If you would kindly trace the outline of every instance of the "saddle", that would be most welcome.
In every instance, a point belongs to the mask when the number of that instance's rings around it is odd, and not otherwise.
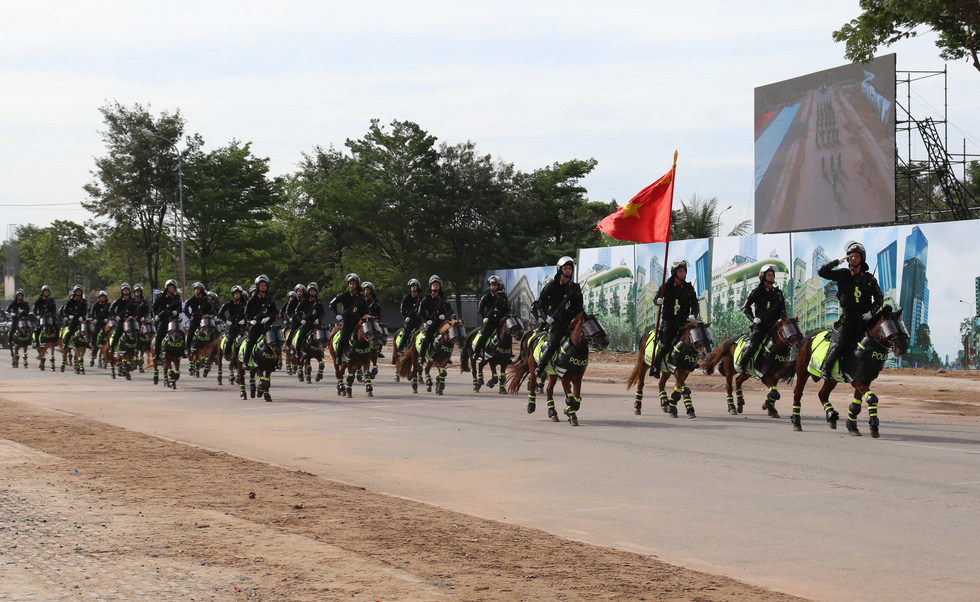
[[[671,349],[664,359],[664,366],[657,366],[658,369],[666,368],[669,373],[673,373],[678,369],[682,369],[690,371],[695,369],[698,364],[698,357],[693,353],[693,348],[685,344],[679,335],[670,343]],[[660,348],[662,342],[658,337],[655,345],[653,336],[648,336],[643,352],[645,361],[648,365],[652,365],[653,359]]]
[[[883,368],[887,358],[889,350],[867,334],[852,351],[845,351],[840,358],[831,368],[831,376],[838,382],[849,383],[856,380],[867,381],[874,380]],[[811,341],[811,354],[807,369],[814,381],[819,381],[821,374],[821,367],[829,349],[831,331],[825,331],[818,333]]]

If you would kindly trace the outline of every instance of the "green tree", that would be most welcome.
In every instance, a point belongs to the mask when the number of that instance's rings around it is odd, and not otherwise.
[[[207,153],[198,153],[191,157],[185,168],[184,214],[186,226],[186,252],[201,281],[210,289],[217,279],[228,283],[255,264],[253,249],[263,247],[263,235],[262,224],[272,217],[270,209],[279,200],[274,183],[267,179],[268,159],[257,158],[251,154],[250,145],[233,141],[228,145]]]
[[[21,287],[26,290],[37,291],[46,284],[52,287],[52,298],[67,297],[68,292],[75,284],[90,285],[94,256],[92,248],[93,238],[84,226],[73,221],[55,220],[49,227],[40,228],[30,225],[18,228],[18,235],[21,269]]]
[[[690,200],[686,202],[682,201],[681,208],[672,211],[671,228],[671,240],[677,240],[710,238],[718,235],[720,227],[720,215],[718,211],[718,197],[706,198],[693,194]],[[736,225],[727,236],[741,236],[749,233],[750,221],[746,220]]]
[[[887,47],[896,42],[930,31],[937,34],[936,44],[940,51],[940,57],[946,61],[968,59],[979,72],[978,49],[980,45],[980,4],[974,0],[860,0],[861,14],[833,33],[833,40],[846,43],[845,58],[855,62],[870,62],[880,47]]]
[[[929,325],[926,323],[921,323],[916,330],[916,346],[923,351],[927,351],[932,347],[931,340],[931,335]]]
[[[145,272],[152,287],[159,284],[161,252],[174,247],[168,232],[168,224],[175,223],[179,208],[178,172],[179,165],[178,152],[170,142],[143,133],[144,128],[175,142],[184,138],[184,120],[179,111],[173,114],[163,112],[158,119],[139,103],[130,108],[114,102],[100,108],[106,127],[101,133],[107,152],[106,156],[96,159],[95,180],[84,187],[91,200],[82,205],[98,217],[107,218],[113,225],[137,232],[145,263]],[[181,158],[194,154],[203,143],[198,135],[184,139],[186,145]]]

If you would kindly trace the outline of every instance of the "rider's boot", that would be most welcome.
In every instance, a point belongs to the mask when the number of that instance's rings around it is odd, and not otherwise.
[[[552,351],[550,345],[546,346],[541,356],[541,361],[536,367],[535,375],[538,380],[541,380],[545,378],[547,371],[547,365],[551,358],[551,353]]]
[[[253,349],[251,345],[246,344],[245,353],[244,357],[242,360],[242,364],[247,366],[251,359]]]
[[[825,380],[833,380],[832,371],[834,365],[839,359],[842,354],[841,353],[840,345],[836,342],[832,342],[823,363],[821,367],[821,378]]]
[[[659,378],[661,375],[659,368],[663,361],[665,353],[658,351],[655,355],[650,368],[649,375],[650,377]]]
[[[749,360],[755,352],[755,347],[750,345],[744,349],[739,362],[736,368],[736,371],[742,373],[746,373]]]

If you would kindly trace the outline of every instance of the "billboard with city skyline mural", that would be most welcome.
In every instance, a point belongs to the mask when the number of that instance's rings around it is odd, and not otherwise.
[[[685,259],[691,264],[688,277],[700,297],[702,319],[712,322],[712,333],[716,343],[745,332],[749,324],[740,310],[751,287],[758,283],[758,271],[765,263],[773,263],[791,315],[798,317],[801,327],[809,334],[831,327],[839,315],[835,284],[817,276],[817,269],[828,261],[842,257],[848,241],[855,240],[865,245],[869,267],[877,278],[887,304],[903,309],[903,319],[914,341],[903,365],[955,366],[963,353],[975,359],[980,336],[980,320],[977,316],[977,304],[980,300],[980,249],[975,242],[980,220],[955,222],[708,239],[672,241],[667,262]],[[634,343],[656,324],[657,308],[653,301],[662,281],[665,244],[657,243],[580,249],[577,276],[582,284],[587,309],[603,316],[602,321],[630,325]],[[504,278],[514,312],[527,320],[531,304],[546,280],[556,273],[553,265],[533,268],[493,271]],[[614,346],[629,347],[629,328]]]

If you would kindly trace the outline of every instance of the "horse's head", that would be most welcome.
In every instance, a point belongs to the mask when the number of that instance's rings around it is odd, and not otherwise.
[[[202,316],[198,331],[199,336],[203,336],[209,338],[212,336],[216,329],[216,325],[215,318],[210,315]]]
[[[327,348],[330,340],[330,336],[328,328],[317,319],[314,324],[313,334],[317,347],[322,350]]]
[[[278,353],[281,349],[284,343],[285,338],[282,329],[282,320],[276,319],[270,323],[264,335],[264,341],[266,346]]]
[[[123,335],[129,339],[133,339],[137,337],[139,333],[139,326],[135,318],[130,317],[125,319],[123,326]]]
[[[365,315],[360,321],[358,329],[358,339],[368,343],[373,346],[379,343],[382,337],[382,330],[375,316]]]
[[[88,341],[92,339],[95,331],[95,322],[92,320],[87,320],[80,323],[77,333],[77,336],[82,340]]]
[[[795,317],[784,317],[774,324],[770,337],[776,345],[788,348],[795,351],[798,350],[804,338],[803,333],[798,324],[798,319]]]
[[[885,305],[877,315],[872,317],[869,332],[872,337],[899,357],[907,351],[910,340],[910,336],[906,327],[901,319],[902,310],[893,311],[891,306]]]
[[[141,335],[151,338],[155,335],[156,331],[156,327],[152,320],[146,319],[141,323],[140,330]]]
[[[694,350],[702,361],[711,352],[713,344],[709,328],[711,323],[704,323],[699,320],[695,320],[684,325],[681,329],[679,335],[684,344]]]
[[[40,317],[39,326],[44,332],[49,334],[54,332],[54,318],[50,313],[46,313]]]
[[[587,314],[583,312],[573,320],[569,327],[570,333],[570,338],[573,346],[579,347],[583,342],[588,346],[597,351],[607,348],[610,342],[608,335],[599,321],[594,314]]]
[[[20,320],[18,324],[17,332],[22,336],[27,336],[34,330],[35,326],[35,318],[34,314],[29,314],[28,316]]]
[[[465,327],[462,320],[447,320],[439,329],[438,334],[448,342],[454,345],[458,345],[462,346],[465,342],[466,336]]]
[[[512,338],[519,340],[522,338],[524,330],[523,324],[520,319],[514,316],[507,316],[503,322],[503,323],[498,334],[503,341],[506,333],[510,334]]]

